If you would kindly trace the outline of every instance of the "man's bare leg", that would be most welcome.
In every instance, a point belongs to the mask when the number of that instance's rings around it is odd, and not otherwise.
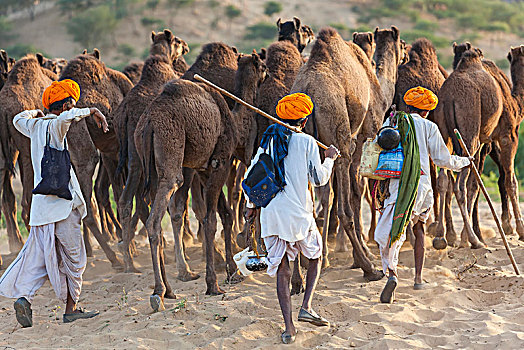
[[[306,280],[306,285],[304,297],[302,305],[302,308],[311,313],[311,306],[313,294],[314,294],[319,277],[321,268],[321,258],[317,259],[309,259],[309,263],[307,271]]]
[[[282,313],[284,319],[285,327],[285,334],[288,334],[292,336],[296,335],[296,329],[294,324],[292,320],[292,305],[291,300],[290,287],[291,271],[288,259],[285,253],[277,272],[277,294]],[[309,270],[308,272],[308,279],[309,277]],[[306,294],[307,296],[307,289]]]
[[[66,306],[65,313],[67,314],[78,313],[77,306],[77,305],[73,300],[70,294],[69,290],[68,289]]]
[[[425,234],[424,229],[424,224],[420,221],[414,225],[413,229],[415,236],[414,258],[415,262],[415,281],[414,279],[415,284],[422,284],[422,271],[424,263],[425,253],[425,243],[424,238]]]

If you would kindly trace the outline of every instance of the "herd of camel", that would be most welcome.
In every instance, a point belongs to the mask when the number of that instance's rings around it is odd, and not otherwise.
[[[361,213],[362,199],[372,202],[369,189],[374,185],[358,175],[363,142],[376,134],[393,104],[402,109],[404,92],[418,85],[431,89],[439,96],[439,106],[428,117],[438,125],[450,150],[461,155],[461,150],[451,131],[457,127],[481,169],[488,154],[499,167],[503,226],[507,234],[513,234],[509,201],[512,205],[518,236],[524,240],[524,225],[518,199],[518,185],[514,169],[519,126],[524,116],[524,45],[509,50],[511,79],[470,43],[453,44],[454,59],[451,75],[439,64],[433,44],[424,37],[406,45],[396,27],[354,34],[351,42],[346,41],[332,28],[322,28],[316,36],[310,28],[296,18],[286,22],[277,21],[278,40],[258,53],[244,54],[221,42],[205,44],[192,67],[183,60],[189,46],[169,30],[153,33],[149,57],[143,62],[132,63],[121,72],[108,68],[101,60],[100,52],[84,53],[70,60],[48,59],[39,54],[27,56],[15,62],[4,50],[0,51],[0,189],[10,248],[13,253],[19,251],[23,244],[16,218],[16,205],[12,182],[14,176],[20,176],[23,184],[22,219],[28,225],[33,183],[30,141],[13,127],[12,118],[23,110],[42,109],[41,96],[43,91],[53,80],[70,78],[79,83],[82,92],[77,107],[98,107],[108,118],[110,131],[104,134],[89,117],[72,125],[67,136],[71,158],[88,207],[88,214],[83,222],[87,254],[93,255],[88,233],[93,234],[114,268],[123,268],[125,272],[138,272],[133,261],[136,251],[134,239],[139,219],[149,239],[155,279],[154,295],[167,298],[176,297],[166,277],[164,246],[161,221],[167,209],[172,222],[178,280],[187,281],[200,277],[188,265],[184,247],[194,238],[189,225],[189,190],[206,259],[206,295],[223,293],[217,282],[216,264],[224,265],[229,281],[239,281],[232,253],[246,245],[248,231],[242,217],[243,199],[240,182],[269,121],[194,79],[198,74],[275,117],[276,102],[288,93],[303,92],[312,97],[316,108],[305,130],[325,144],[334,144],[341,152],[329,184],[317,192],[320,204],[316,212],[326,248],[328,236],[336,236],[336,250],[346,250],[348,237],[352,247],[355,267],[361,268],[369,281],[381,279],[384,275],[374,267],[366,240],[372,241],[376,218],[374,212],[368,236],[363,231]],[[434,221],[428,229],[434,235],[433,246],[438,249],[457,244],[477,248],[484,245],[478,218],[479,185],[467,167],[455,177],[446,171],[433,166],[431,175],[435,194]],[[465,223],[459,244],[456,240],[450,206],[454,194]],[[218,213],[222,222],[225,251],[225,260],[215,245]],[[295,264],[292,293],[299,293],[303,287],[299,264]],[[110,205],[110,188],[118,200],[116,216]],[[108,243],[117,239],[123,262]],[[310,42],[313,46],[307,58],[301,53]],[[328,248],[324,250],[323,267],[329,265]],[[227,197],[223,190],[227,184]]]

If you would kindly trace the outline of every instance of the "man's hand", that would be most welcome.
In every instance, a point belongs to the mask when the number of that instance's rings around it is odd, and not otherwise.
[[[325,157],[328,158],[335,160],[340,156],[340,152],[339,151],[335,146],[331,145],[329,148],[324,151]]]
[[[99,128],[102,128],[104,133],[108,132],[109,130],[107,121],[105,117],[97,108],[93,107],[91,109],[90,107],[90,112],[96,123]]]
[[[37,110],[37,113],[36,118],[41,118],[45,117],[44,113],[40,110]]]
[[[472,167],[473,167],[473,166],[475,163],[475,157],[471,156],[470,156],[467,158],[471,161],[470,162],[469,166]]]

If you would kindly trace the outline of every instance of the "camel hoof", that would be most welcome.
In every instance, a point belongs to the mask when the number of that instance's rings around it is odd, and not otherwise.
[[[524,235],[522,236],[520,236],[519,239],[520,241],[524,241]]]
[[[338,241],[335,248],[335,252],[348,252],[349,250],[349,248],[347,244],[338,244]]]
[[[154,294],[150,296],[150,305],[152,308],[154,312],[163,311],[165,310],[165,307],[162,298],[158,295]]]
[[[438,250],[442,250],[446,248],[447,246],[447,240],[443,237],[435,237],[432,242],[433,247]]]
[[[352,262],[354,263],[348,268],[351,269],[359,269],[360,267],[356,262]]]
[[[226,293],[217,285],[212,288],[210,288],[208,287],[205,294],[213,296],[222,295]]]
[[[138,274],[142,273],[142,272],[133,266],[129,266],[131,267],[124,268],[124,273],[140,273]]]
[[[171,291],[166,291],[165,296],[164,294],[164,298],[171,299],[177,299],[176,294],[175,294]]]
[[[459,243],[459,248],[469,248],[469,242],[467,241],[461,241],[460,245]]]
[[[488,245],[484,244],[482,242],[479,244],[471,244],[471,249],[475,249],[486,248],[487,246]]]
[[[300,285],[293,285],[292,283],[292,288],[290,294],[291,295],[298,295],[304,292],[306,290],[301,282]]]
[[[377,281],[381,279],[385,276],[383,272],[379,270],[374,270],[374,271],[370,273],[364,272],[364,276],[363,276],[366,280],[370,282],[373,281]]]
[[[329,259],[327,258],[323,258],[322,261],[321,269],[324,270],[330,266]]]
[[[115,258],[115,259],[111,261],[112,267],[113,268],[119,270],[123,270],[124,268],[124,266],[122,262],[117,258]]]
[[[201,276],[200,275],[191,271],[186,271],[186,272],[178,274],[177,279],[184,282],[192,281],[197,279]]]

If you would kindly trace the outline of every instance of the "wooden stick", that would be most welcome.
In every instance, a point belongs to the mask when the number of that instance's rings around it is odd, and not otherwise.
[[[287,128],[297,133],[304,133],[299,129],[289,125],[270,115],[256,107],[249,104],[238,97],[232,94],[226,90],[216,85],[196,73],[193,78],[217,90],[221,93],[229,97],[239,103],[245,106],[259,114],[269,119],[274,122]],[[316,139],[317,145],[324,149],[328,149],[328,147]]]
[[[472,164],[473,172],[487,201],[493,216],[496,222],[500,235],[502,239],[508,255],[516,274],[520,276],[520,272],[508,243],[499,218],[496,212],[491,199],[484,184],[482,180],[479,172],[477,168],[473,162]],[[458,130],[454,128],[454,132],[463,150],[469,158],[471,156]]]

